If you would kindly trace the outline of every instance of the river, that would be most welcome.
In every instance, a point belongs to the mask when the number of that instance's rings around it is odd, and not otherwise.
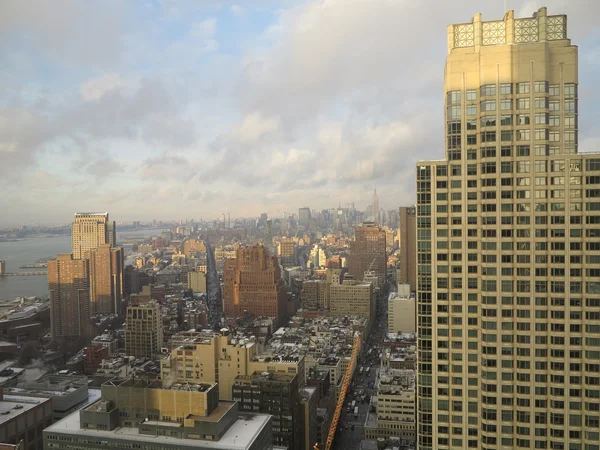
[[[6,260],[6,271],[12,273],[17,272],[40,271],[46,271],[46,268],[34,269],[19,269],[21,265],[34,263],[43,258],[50,258],[60,253],[71,253],[71,236],[52,237],[29,238],[13,242],[0,242],[0,260]],[[48,286],[47,277],[42,275],[34,275],[30,276],[16,276],[0,277],[0,301],[8,301],[21,296],[48,296]],[[124,231],[116,233],[120,244],[134,240],[143,240],[151,236],[160,235],[161,229],[151,229],[147,230]]]

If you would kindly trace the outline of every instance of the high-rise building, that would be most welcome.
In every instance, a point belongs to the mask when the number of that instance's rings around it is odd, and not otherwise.
[[[299,208],[299,225],[305,228],[308,228],[310,224],[311,214],[311,209],[307,207],[302,207],[304,208]]]
[[[379,205],[379,198],[375,188],[374,193],[372,199],[372,210],[373,222],[377,225],[381,225],[381,217]]]
[[[51,322],[51,333],[53,340],[66,340],[80,338],[90,338],[91,330],[90,313],[89,264],[87,260],[73,259],[72,254],[58,254],[55,259],[48,262],[48,279],[50,300]]]
[[[125,343],[125,351],[128,356],[133,356],[137,358],[146,357],[150,358],[161,353],[163,345],[163,329],[160,305],[156,301],[152,300],[144,304],[133,304],[127,307],[126,318]]]
[[[600,154],[577,154],[578,50],[567,37],[567,16],[549,14],[543,7],[530,18],[515,19],[511,10],[499,21],[483,22],[478,13],[470,23],[448,26],[448,52],[445,75],[446,159],[417,163],[417,219],[418,279],[417,291],[418,357],[418,440],[420,449],[591,448],[598,446],[598,385],[600,312],[600,201]]]
[[[350,242],[350,253],[348,271],[356,280],[363,280],[365,271],[374,271],[379,280],[379,285],[383,284],[386,280],[387,272],[386,233],[382,228],[371,223],[366,222],[355,229],[355,240]]]
[[[295,241],[291,238],[281,238],[277,245],[277,249],[279,261],[282,266],[286,267],[293,266],[297,264],[296,253],[296,245]]]
[[[299,398],[298,391],[298,376],[294,374],[267,372],[255,372],[250,375],[241,375],[237,377],[232,388],[233,400],[237,402],[240,412],[257,412],[263,414],[269,414],[273,416],[273,444],[292,450],[300,450],[303,437],[301,427]]]
[[[115,247],[115,241],[116,235],[114,222],[109,222],[109,213],[75,213],[72,228],[72,253],[74,259],[81,259],[86,257],[86,253],[102,244],[110,244]]]
[[[256,316],[276,317],[279,325],[285,324],[286,318],[287,291],[281,276],[281,270],[276,256],[271,256],[265,247],[261,245],[239,247],[236,252],[236,259],[225,261],[224,268],[223,301],[225,315],[229,317],[241,317],[247,312]]]
[[[97,248],[91,249],[88,254],[89,259],[90,285],[90,310],[91,314],[121,314],[121,302],[123,295],[123,272],[124,260],[122,248],[115,248],[108,244],[100,244]]]
[[[207,286],[206,273],[200,270],[195,270],[187,273],[187,287],[196,293],[207,293]]]
[[[416,266],[417,262],[416,257],[416,210],[414,206],[412,207],[399,207],[400,227],[400,279],[399,281],[409,283],[412,291],[416,291]]]
[[[396,333],[415,333],[416,329],[416,302],[414,296],[411,296],[411,291],[409,283],[398,283],[398,291],[390,294],[388,298],[388,331]]]
[[[350,316],[354,315],[371,319],[368,326],[371,327],[375,314],[375,307],[376,307],[374,287],[372,283],[360,282],[353,279],[344,279],[341,283],[339,282],[328,284],[329,294],[329,307],[331,316]]]

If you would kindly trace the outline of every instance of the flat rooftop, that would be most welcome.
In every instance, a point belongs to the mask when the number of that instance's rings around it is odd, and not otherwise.
[[[0,401],[0,425],[21,415],[47,401],[49,398],[29,397],[10,395],[4,395],[4,399]]]
[[[213,441],[198,439],[184,439],[171,437],[140,434],[138,428],[120,427],[110,431],[97,430],[80,428],[80,416],[78,411],[57,422],[44,430],[45,433],[54,433],[63,435],[78,436],[82,438],[118,439],[138,443],[146,443],[162,445],[175,445],[180,448],[226,450],[247,450],[258,436],[260,432],[268,422],[271,416],[266,414],[242,415],[233,424],[219,441]]]

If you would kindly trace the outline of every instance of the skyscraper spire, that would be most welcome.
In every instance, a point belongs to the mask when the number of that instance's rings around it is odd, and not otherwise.
[[[379,199],[375,188],[372,203],[372,210],[373,222],[378,225],[380,224],[380,218]]]

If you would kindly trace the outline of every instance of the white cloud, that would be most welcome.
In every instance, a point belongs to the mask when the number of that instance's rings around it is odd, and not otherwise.
[[[80,92],[84,101],[94,101],[99,99],[108,92],[124,87],[125,83],[118,73],[111,73],[92,79],[88,80],[81,85]]]
[[[263,116],[260,112],[248,114],[239,125],[234,128],[232,135],[241,143],[250,143],[259,139],[264,135],[275,132],[279,130],[280,122],[280,118],[272,116],[268,117]]]

